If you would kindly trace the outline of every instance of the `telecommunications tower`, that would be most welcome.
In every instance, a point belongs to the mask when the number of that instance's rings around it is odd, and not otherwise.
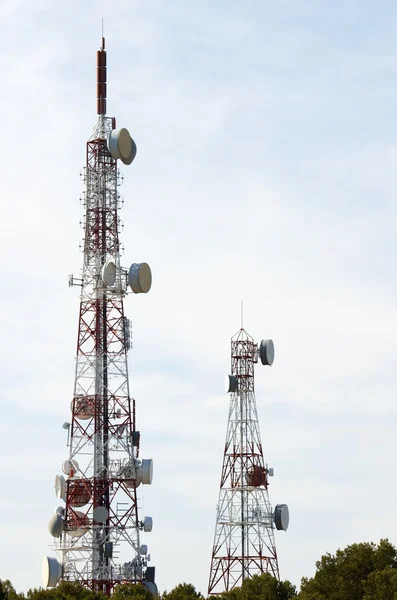
[[[274,346],[272,340],[263,340],[258,346],[247,332],[242,328],[231,338],[231,375],[226,376],[226,391],[231,394],[229,413],[215,529],[208,590],[208,594],[218,594],[241,585],[245,579],[257,574],[268,572],[279,580],[279,569],[274,537],[274,529],[287,531],[289,520],[289,513],[287,505],[279,504],[272,510],[268,494],[269,477],[273,476],[274,470],[264,462],[255,397],[254,382],[254,366],[260,358],[261,364],[271,366],[274,360]]]
[[[69,455],[62,465],[63,475],[56,475],[55,494],[64,503],[57,508],[49,524],[50,533],[56,540],[53,547],[59,558],[45,557],[43,563],[43,582],[46,587],[53,587],[61,580],[76,581],[89,588],[110,595],[116,584],[141,582],[155,594],[154,567],[147,566],[150,559],[147,546],[141,543],[141,532],[151,532],[153,519],[148,516],[141,519],[138,514],[137,487],[152,482],[152,460],[139,458],[140,433],[136,428],[135,400],[130,396],[128,376],[127,353],[131,346],[131,324],[124,314],[123,299],[129,290],[135,293],[147,293],[151,286],[151,272],[147,263],[135,263],[128,269],[121,267],[119,234],[120,226],[119,210],[121,206],[119,161],[129,166],[136,156],[136,146],[127,129],[117,129],[115,118],[106,116],[106,61],[105,38],[97,55],[97,122],[86,146],[86,164],[83,175],[85,189],[83,193],[84,215],[84,259],[80,278],[69,277],[69,285],[81,287],[74,391],[70,406],[71,418],[63,427],[67,430]]]

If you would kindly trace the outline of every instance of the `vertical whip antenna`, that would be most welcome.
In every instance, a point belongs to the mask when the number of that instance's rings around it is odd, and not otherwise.
[[[107,63],[105,45],[105,39],[103,36],[103,19],[102,22],[102,42],[101,49],[97,53],[97,115],[106,115],[107,82]]]

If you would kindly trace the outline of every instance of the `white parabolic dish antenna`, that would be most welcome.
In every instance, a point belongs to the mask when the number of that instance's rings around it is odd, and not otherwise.
[[[62,568],[60,564],[56,558],[50,557],[44,557],[42,565],[42,579],[44,587],[55,587],[61,577],[62,573]]]
[[[58,499],[63,499],[61,500],[66,501],[66,482],[65,478],[61,475],[56,475],[55,482],[55,494]]]
[[[74,413],[75,418],[79,420],[87,420],[95,416],[95,400],[90,400],[84,397],[75,397],[75,399],[71,401],[71,412]]]
[[[289,510],[287,504],[280,504],[275,507],[274,519],[277,530],[282,530],[287,531],[289,523]]]
[[[226,375],[225,377],[225,381],[224,385],[226,393],[234,393],[237,389],[237,378],[233,375]]]
[[[116,267],[115,262],[109,259],[103,266],[102,269],[101,276],[104,283],[107,287],[111,287],[114,285],[116,278]]]
[[[76,522],[69,522],[67,533],[73,538],[78,538],[86,534],[89,528],[90,521],[86,514],[80,511],[76,510],[73,511],[75,516],[74,521]]]
[[[127,165],[131,164],[135,157],[137,152],[137,146],[126,128],[119,128],[111,131],[108,137],[108,150],[114,159],[121,159],[123,163]]]
[[[75,473],[79,468],[78,462],[76,460],[72,459],[68,459],[63,462],[62,467],[63,472],[67,475],[73,476]]]
[[[152,276],[150,266],[146,263],[133,263],[130,268],[128,278],[129,284],[133,292],[137,294],[140,293],[148,293],[151,288],[152,280]]]
[[[91,493],[90,488],[81,481],[69,481],[69,504],[74,508],[78,507],[82,507],[89,503],[91,499]]]
[[[144,584],[144,585],[153,596],[154,597],[158,596],[158,590],[157,586],[154,582],[150,582],[146,581]]]
[[[49,531],[51,535],[55,538],[59,538],[62,534],[64,527],[64,522],[60,514],[56,513],[51,518],[48,525]]]
[[[96,522],[101,523],[105,522],[107,519],[109,515],[109,513],[106,507],[101,506],[97,506],[93,511],[93,518]]]
[[[259,353],[262,364],[266,366],[266,365],[271,366],[274,361],[275,353],[273,341],[270,339],[262,340],[260,344]]]
[[[145,516],[143,523],[143,527],[145,532],[151,532],[152,530],[153,525],[153,521],[152,517],[149,516]]]
[[[151,459],[144,459],[142,460],[141,469],[141,476],[142,484],[151,485],[153,477],[153,460]]]

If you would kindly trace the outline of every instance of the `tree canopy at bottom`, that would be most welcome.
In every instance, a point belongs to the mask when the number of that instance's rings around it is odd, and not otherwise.
[[[342,550],[338,550],[334,555],[327,553],[316,563],[316,572],[313,578],[302,578],[301,589],[299,596],[300,600],[397,600],[397,550],[388,540],[381,540],[379,544],[369,543],[360,543],[351,545]]]
[[[339,550],[333,555],[327,553],[317,562],[315,575],[310,578],[302,577],[300,594],[289,581],[279,581],[269,574],[258,575],[245,580],[242,586],[216,596],[210,596],[210,600],[290,600],[295,598],[299,600],[397,600],[397,549],[386,539],[376,543],[356,543]],[[17,593],[9,580],[0,581],[0,600],[106,600],[106,596],[83,587],[75,582],[62,581],[56,588],[28,590],[27,594]],[[150,592],[141,584],[116,585],[112,600],[154,600]],[[204,596],[190,583],[181,583],[169,592],[164,592],[157,600],[204,600]]]

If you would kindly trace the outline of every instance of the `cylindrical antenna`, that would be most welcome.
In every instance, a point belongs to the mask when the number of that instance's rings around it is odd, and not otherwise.
[[[102,44],[101,48],[97,53],[97,114],[102,115],[106,114],[107,81],[106,64],[105,38],[102,37]]]

